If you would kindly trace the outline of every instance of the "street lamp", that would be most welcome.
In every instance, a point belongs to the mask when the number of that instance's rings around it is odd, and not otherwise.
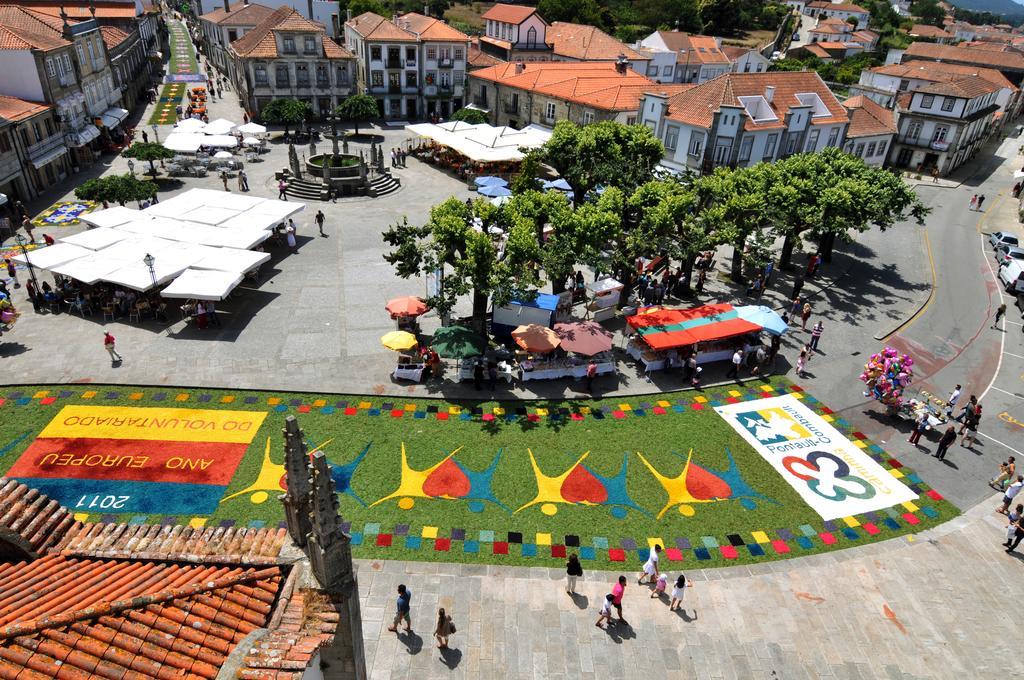
[[[143,262],[148,268],[155,286],[156,282],[154,267],[155,258],[151,254],[147,253],[143,258]]]
[[[154,123],[151,127],[154,133],[155,138],[155,142],[158,143],[160,142],[158,134],[158,125]]]
[[[29,242],[27,238],[22,233],[16,233],[16,241],[24,256],[28,267],[34,290],[38,293],[39,289],[33,266],[29,257],[28,256],[28,252],[26,247]]]

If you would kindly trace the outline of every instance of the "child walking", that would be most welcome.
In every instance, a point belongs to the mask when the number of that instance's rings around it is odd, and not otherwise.
[[[686,587],[692,587],[692,583],[688,582],[684,574],[680,574],[677,579],[673,588],[670,605],[670,610],[676,610],[680,609],[683,603]]]
[[[652,599],[661,597],[666,592],[668,577],[667,573],[661,572],[657,579],[655,588],[650,596]]]
[[[612,612],[614,596],[612,593],[607,594],[599,613],[599,617],[595,625],[596,627],[603,628],[602,621],[607,621],[610,625],[612,622]]]

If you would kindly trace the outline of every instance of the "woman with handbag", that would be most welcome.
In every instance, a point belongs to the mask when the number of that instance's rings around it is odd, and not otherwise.
[[[448,637],[456,632],[456,628],[451,616],[446,614],[444,608],[439,608],[438,613],[438,618],[434,635],[437,641],[439,649],[448,649]]]

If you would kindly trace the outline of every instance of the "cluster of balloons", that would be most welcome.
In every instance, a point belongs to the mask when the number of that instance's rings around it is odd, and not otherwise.
[[[913,359],[907,354],[901,354],[894,348],[886,346],[882,352],[873,354],[859,378],[867,386],[863,396],[872,398],[891,407],[899,408],[902,404],[902,395],[905,387],[911,383],[913,376]]]

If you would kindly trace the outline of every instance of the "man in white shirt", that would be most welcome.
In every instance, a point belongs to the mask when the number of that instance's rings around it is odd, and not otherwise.
[[[1024,487],[1024,476],[1018,475],[1016,481],[1008,487],[1003,498],[1003,501],[1001,506],[997,508],[997,512],[1004,514],[1007,514],[1008,509],[1014,498],[1020,492],[1022,487]]]
[[[735,378],[738,382],[739,378],[739,370],[743,360],[743,351],[741,348],[737,348],[731,359],[732,366],[726,376],[728,378]]]
[[[961,385],[957,384],[955,388],[952,392],[946,404],[946,412],[951,415],[959,399],[961,392]]]

